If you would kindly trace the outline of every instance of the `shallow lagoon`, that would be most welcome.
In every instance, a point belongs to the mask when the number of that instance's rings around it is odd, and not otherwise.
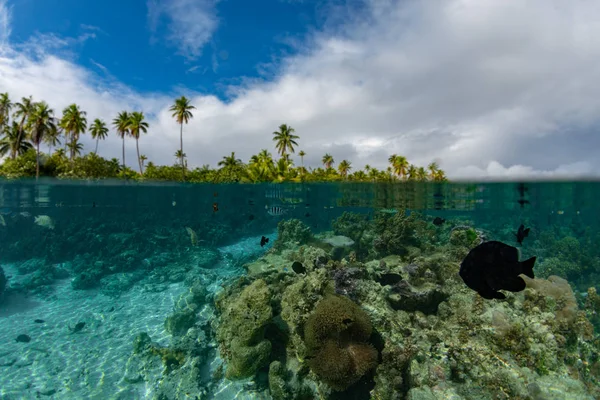
[[[594,182],[442,184],[151,185],[116,182],[19,181],[0,184],[0,264],[7,279],[0,306],[0,395],[4,399],[40,398],[205,399],[259,398],[454,399],[591,399],[600,397],[600,299],[592,288],[600,286],[600,211],[596,206],[600,185]],[[484,300],[464,285],[457,272],[464,255],[483,240],[498,240],[520,248],[521,259],[536,255],[535,278],[522,293],[507,293],[507,300]],[[513,235],[521,222],[532,229],[520,247]],[[291,267],[295,261],[303,265],[300,274]],[[438,226],[432,222],[436,216],[446,221]],[[345,325],[327,324],[338,319]],[[30,341],[15,340],[25,334]],[[260,246],[262,236],[270,241]]]

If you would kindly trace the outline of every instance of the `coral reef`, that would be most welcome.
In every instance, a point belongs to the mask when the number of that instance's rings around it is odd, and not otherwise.
[[[367,314],[351,301],[344,297],[329,295],[320,301],[307,321],[304,334],[309,356],[307,356],[309,366],[316,375],[335,390],[342,391],[355,383],[366,373],[376,367],[378,356],[377,350],[368,342],[372,332],[372,328]]]
[[[227,378],[240,378],[252,376],[262,367],[268,364],[272,344],[265,337],[266,328],[273,315],[270,303],[271,293],[268,286],[264,280],[258,279],[242,290],[239,295],[230,299],[221,298],[217,300],[217,308],[221,314],[221,322],[217,330],[217,339],[220,343],[221,353],[228,361],[226,373]]]
[[[298,219],[289,219],[287,220],[283,220],[278,223],[277,230],[277,239],[273,244],[273,249],[279,251],[289,247],[295,247],[299,245],[308,244],[313,239],[313,235],[309,227],[305,223]]]

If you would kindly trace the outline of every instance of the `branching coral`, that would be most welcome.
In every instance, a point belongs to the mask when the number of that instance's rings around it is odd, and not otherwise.
[[[368,341],[372,332],[371,324],[367,314],[349,299],[339,296],[330,295],[322,300],[308,319],[305,329],[305,341],[311,355],[308,359],[308,363],[312,371],[322,380],[335,390],[341,391],[346,389],[358,381],[364,375],[377,365],[378,352]]]

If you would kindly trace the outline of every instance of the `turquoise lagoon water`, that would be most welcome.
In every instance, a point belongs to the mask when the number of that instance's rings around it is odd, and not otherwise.
[[[600,182],[542,182],[538,183],[213,185],[135,184],[116,182],[21,181],[0,183],[0,390],[0,399],[423,399],[591,399],[600,397],[600,301],[592,288],[600,285]],[[537,255],[536,278],[525,291],[507,295],[507,300],[484,300],[464,285],[457,273],[460,262],[470,249],[485,240],[498,240],[519,248],[522,259]],[[315,327],[317,303],[333,295],[346,297],[357,307],[370,323],[366,336],[350,332],[361,318],[344,318],[344,327],[336,327],[334,310],[320,329]],[[331,356],[309,344],[308,329],[330,330],[338,352]],[[521,223],[532,230],[519,247],[514,235]],[[433,224],[436,216],[444,219],[442,224]],[[300,261],[300,271],[291,266]]]

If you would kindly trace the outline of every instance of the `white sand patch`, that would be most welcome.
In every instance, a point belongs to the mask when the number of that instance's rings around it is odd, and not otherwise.
[[[171,284],[163,291],[158,293],[145,291],[141,283],[117,298],[112,298],[95,291],[73,291],[68,279],[54,285],[54,293],[48,298],[35,297],[22,304],[23,297],[9,298],[0,318],[0,397],[26,399],[35,398],[76,399],[144,398],[144,386],[140,385],[119,388],[118,383],[122,379],[126,363],[132,352],[133,338],[141,332],[147,332],[153,341],[165,346],[169,344],[170,336],[164,329],[164,320],[173,310],[174,301],[185,289],[183,283]],[[28,343],[15,342],[16,337],[21,334],[29,335],[32,340]],[[72,333],[68,326],[72,328],[79,322],[85,322],[85,327],[78,333]],[[35,323],[34,319],[43,319],[45,323]]]

